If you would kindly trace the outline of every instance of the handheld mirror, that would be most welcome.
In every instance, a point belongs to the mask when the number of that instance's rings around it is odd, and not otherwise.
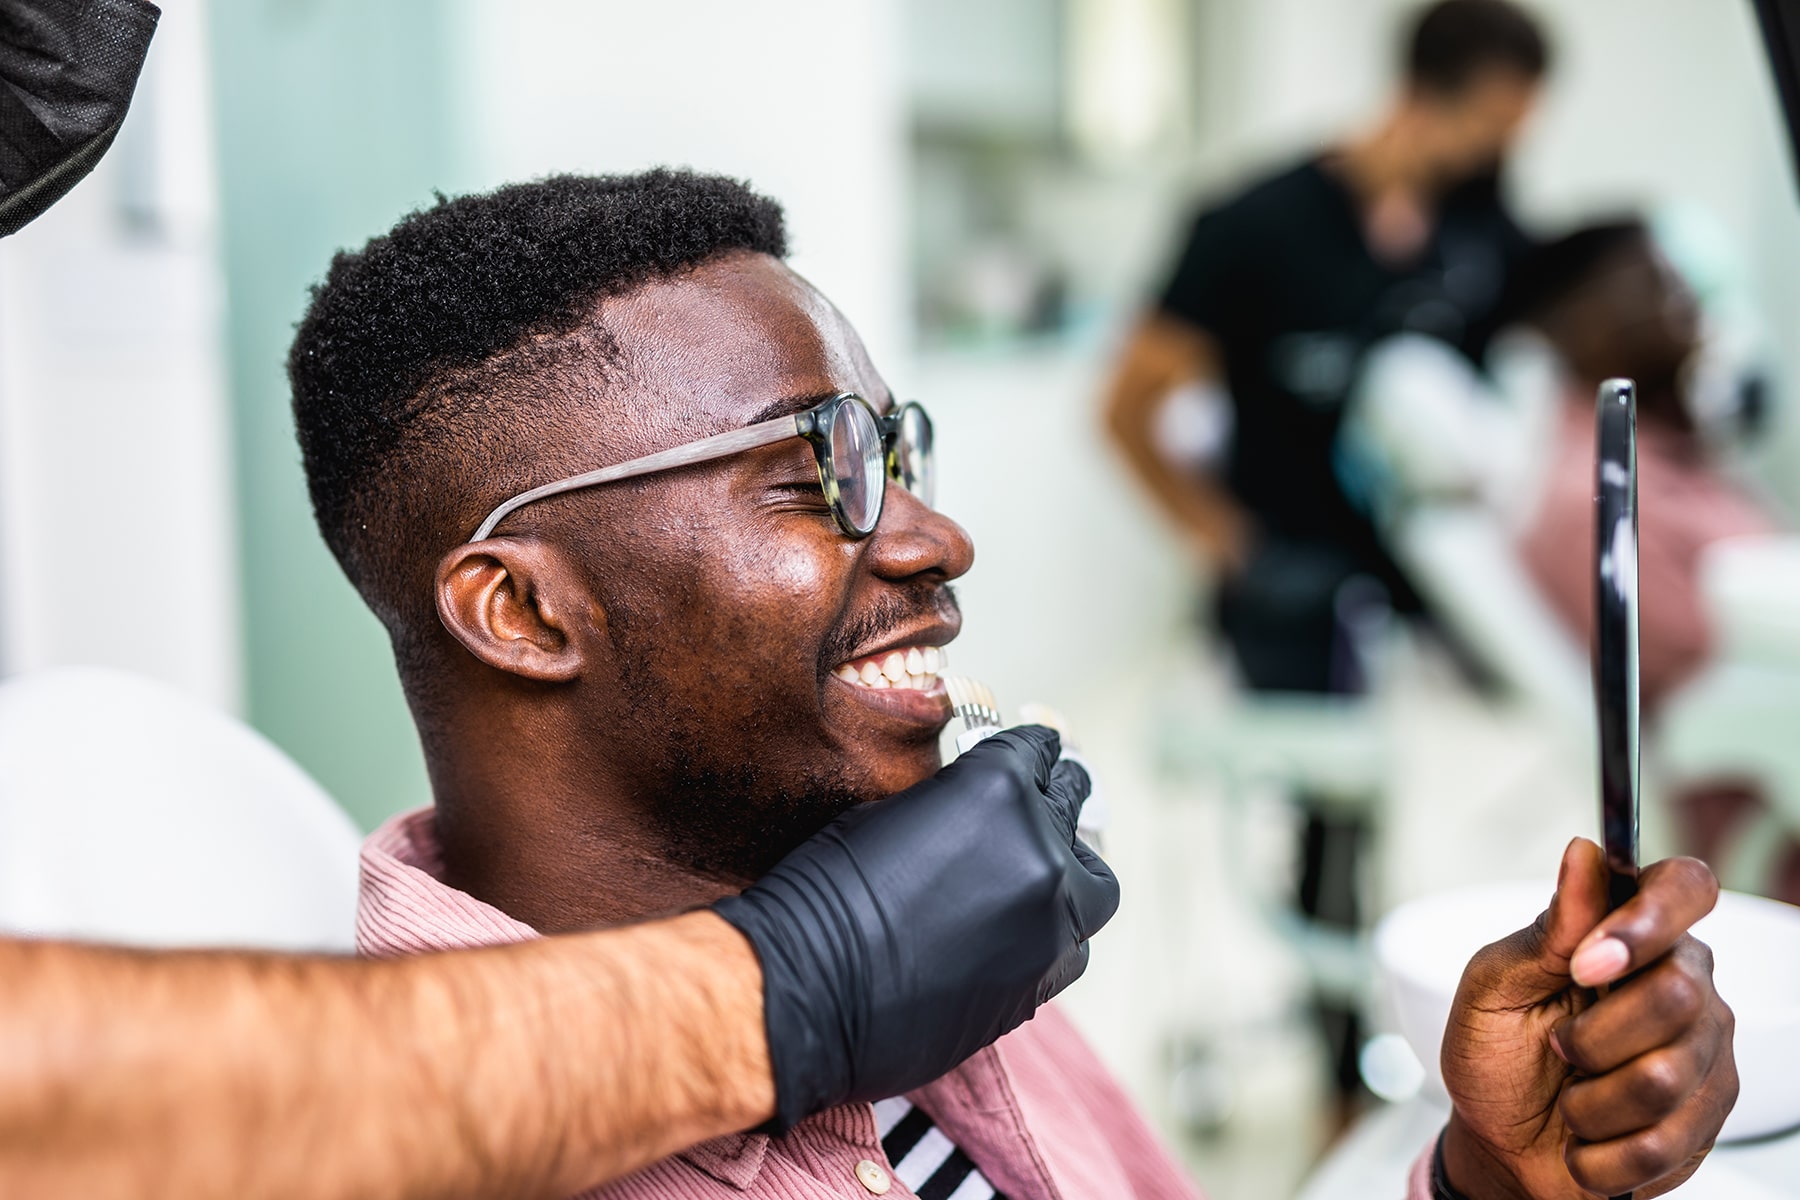
[[[1636,893],[1638,870],[1639,798],[1638,573],[1638,522],[1636,472],[1636,401],[1633,381],[1613,378],[1600,385],[1597,400],[1595,588],[1595,630],[1593,670],[1599,733],[1600,783],[1603,843],[1610,875],[1610,907],[1616,908]]]

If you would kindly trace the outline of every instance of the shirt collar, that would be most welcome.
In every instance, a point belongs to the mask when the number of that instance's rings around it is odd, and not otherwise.
[[[540,936],[534,928],[443,882],[444,864],[433,808],[427,807],[393,816],[366,839],[361,852],[357,939],[358,952],[369,957],[387,957],[530,940]]]
[[[759,1133],[744,1133],[719,1137],[689,1148],[677,1157],[710,1176],[741,1191],[749,1189],[758,1179],[771,1141],[768,1135]]]

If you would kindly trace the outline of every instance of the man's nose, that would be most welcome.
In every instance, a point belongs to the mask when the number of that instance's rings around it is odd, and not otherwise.
[[[973,542],[963,528],[945,515],[930,508],[900,485],[890,480],[880,521],[870,538],[869,553],[872,569],[885,579],[900,580],[929,574],[948,582],[967,573],[974,561]]]

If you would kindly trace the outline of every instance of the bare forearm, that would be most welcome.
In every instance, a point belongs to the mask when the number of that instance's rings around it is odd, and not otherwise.
[[[1137,430],[1117,431],[1117,441],[1159,508],[1183,531],[1192,536],[1211,557],[1235,564],[1250,533],[1238,503],[1214,481],[1191,471],[1179,471],[1158,453],[1148,436]]]
[[[244,954],[149,954],[52,944],[0,943],[0,1193],[39,1196],[291,1196],[564,1195],[612,1179],[702,1139],[755,1125],[773,1112],[773,1091],[762,1022],[760,973],[748,943],[712,914],[695,914],[657,925],[386,963]]]
[[[1162,450],[1153,431],[1159,409],[1178,386],[1218,377],[1220,365],[1211,339],[1164,316],[1147,317],[1131,336],[1110,381],[1105,403],[1108,430],[1125,458],[1158,506],[1211,557],[1235,564],[1250,533],[1240,506],[1217,483],[1193,470],[1176,465]]]

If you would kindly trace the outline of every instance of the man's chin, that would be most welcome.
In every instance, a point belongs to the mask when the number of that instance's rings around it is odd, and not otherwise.
[[[772,770],[748,753],[732,754],[731,765],[702,763],[695,757],[676,763],[673,775],[657,790],[652,813],[666,860],[712,878],[743,883],[755,880],[844,812],[860,803],[879,801],[929,778],[942,767],[942,754],[935,730],[912,727],[901,729],[859,729],[829,745],[815,748],[811,769],[800,776]]]
[[[874,795],[836,779],[818,780],[801,790],[768,792],[756,787],[731,786],[727,781],[703,778],[686,780],[686,786],[671,789],[656,812],[664,857],[697,873],[726,882],[746,884],[764,875],[780,860],[844,812]]]
[[[868,801],[886,799],[935,775],[944,765],[938,740],[934,738],[928,742],[906,747],[869,760],[874,765],[856,789],[862,799]]]

